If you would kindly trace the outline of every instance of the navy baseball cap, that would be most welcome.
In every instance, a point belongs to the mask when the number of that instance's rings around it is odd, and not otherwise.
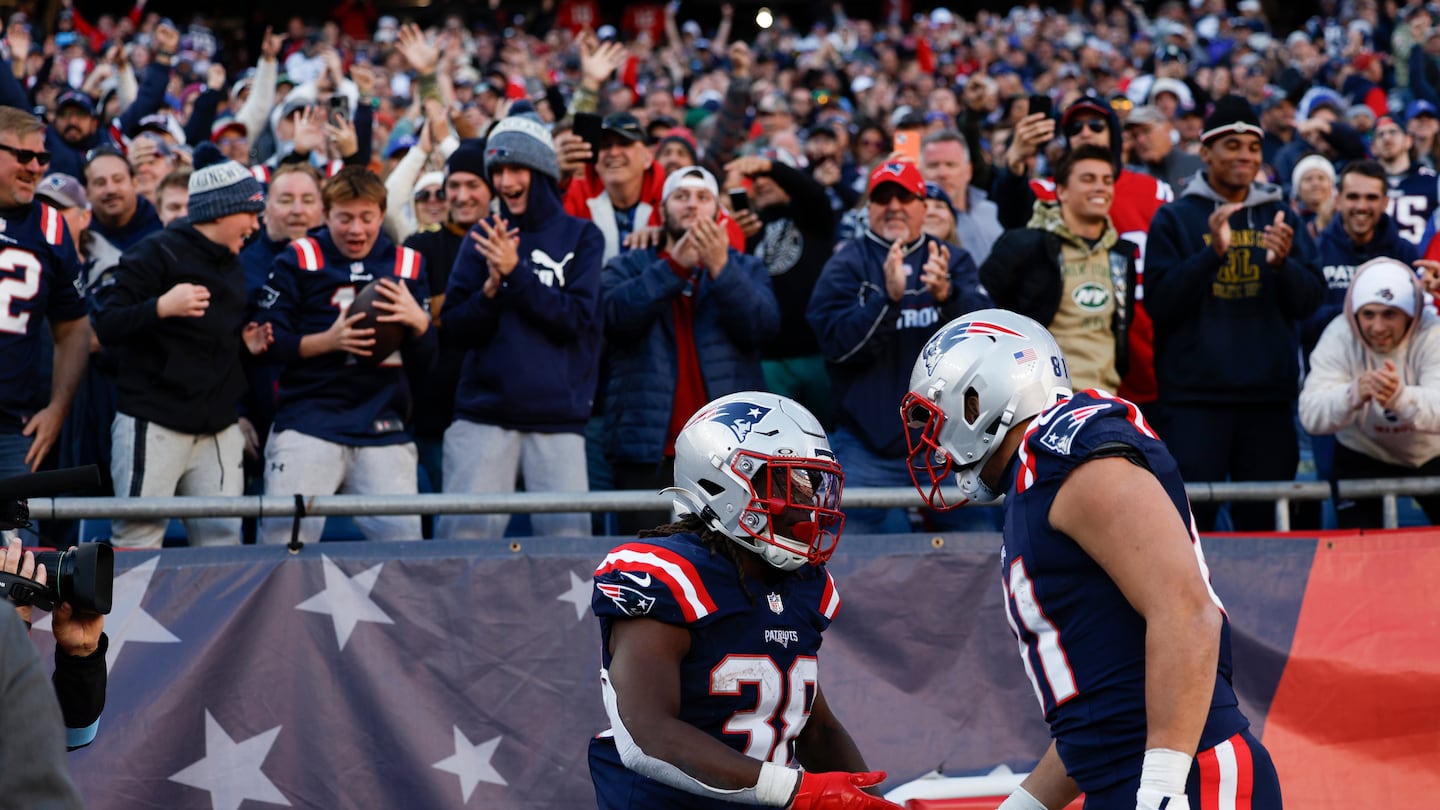
[[[57,112],[67,106],[78,107],[82,109],[90,116],[96,115],[95,102],[91,97],[81,91],[69,91],[62,94],[57,98],[56,107]]]
[[[1426,115],[1440,119],[1440,114],[1435,105],[1427,100],[1420,99],[1412,102],[1406,109],[1405,114],[1405,118],[1407,122],[1418,116]]]

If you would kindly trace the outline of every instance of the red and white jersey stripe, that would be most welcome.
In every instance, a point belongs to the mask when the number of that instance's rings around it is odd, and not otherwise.
[[[833,620],[841,605],[841,600],[832,575],[826,570],[827,582],[821,598],[821,611],[827,619]]]
[[[51,205],[41,203],[41,227],[46,242],[53,246],[60,246],[63,241],[65,226],[63,216]]]
[[[409,280],[415,280],[419,278],[421,269],[421,255],[413,249],[401,246],[397,248],[395,263],[395,276]]]
[[[297,253],[299,269],[310,271],[319,271],[324,265],[323,255],[317,241],[311,237],[305,237],[291,242]]]
[[[1237,734],[1212,748],[1198,753],[1196,757],[1199,773],[1199,789],[1200,805],[1192,810],[1251,810],[1254,787],[1254,764],[1250,748],[1242,734]]]
[[[686,620],[692,622],[709,615],[717,609],[698,572],[689,560],[666,549],[644,543],[635,543],[621,546],[613,550],[596,569],[596,576],[615,570],[620,570],[651,574],[666,584],[678,603]]]

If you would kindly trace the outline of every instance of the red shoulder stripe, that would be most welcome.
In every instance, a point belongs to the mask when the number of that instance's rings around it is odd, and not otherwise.
[[[317,271],[323,267],[323,259],[318,242],[313,238],[308,237],[295,240],[292,244],[295,248],[300,269],[308,271]]]
[[[713,613],[717,608],[705,587],[699,573],[687,559],[664,548],[644,543],[629,543],[614,549],[596,569],[596,576],[615,570],[621,570],[653,575],[667,586],[679,605],[686,620],[694,621]]]

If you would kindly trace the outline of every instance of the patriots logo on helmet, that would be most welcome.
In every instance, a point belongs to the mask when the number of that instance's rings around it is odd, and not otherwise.
[[[757,424],[770,412],[770,408],[747,402],[740,401],[725,403],[706,416],[708,420],[725,425],[736,437],[737,441],[743,444]]]
[[[1074,439],[1085,422],[1097,414],[1108,409],[1112,406],[1108,403],[1079,407],[1061,413],[1040,439],[1040,444],[1058,454],[1064,456],[1069,455]]]
[[[992,336],[1001,335],[1022,338],[1026,337],[1018,332],[1000,325],[983,321],[964,321],[945,328],[934,334],[922,350],[922,358],[925,365],[927,375],[932,375],[942,355],[968,337],[977,336]]]
[[[655,597],[649,596],[634,588],[616,583],[600,582],[596,586],[600,592],[611,599],[622,612],[629,616],[636,617],[647,615],[656,603]]]

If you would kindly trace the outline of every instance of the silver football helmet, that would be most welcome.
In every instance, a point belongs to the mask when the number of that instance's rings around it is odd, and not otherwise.
[[[708,526],[760,555],[769,564],[786,571],[828,560],[835,548],[844,522],[840,507],[843,476],[821,424],[807,409],[790,399],[770,393],[752,391],[729,395],[710,402],[691,417],[677,437],[675,445],[675,486],[664,490],[674,495],[677,512],[696,514]]]
[[[908,463],[915,486],[933,509],[953,509],[969,501],[987,504],[1000,496],[980,479],[981,469],[1000,446],[1010,428],[1072,394],[1071,383],[1063,354],[1049,331],[1030,318],[999,308],[972,312],[945,325],[930,338],[913,368],[910,385],[900,410],[907,429]],[[952,474],[956,476],[962,500],[953,504],[947,501],[941,487]]]

